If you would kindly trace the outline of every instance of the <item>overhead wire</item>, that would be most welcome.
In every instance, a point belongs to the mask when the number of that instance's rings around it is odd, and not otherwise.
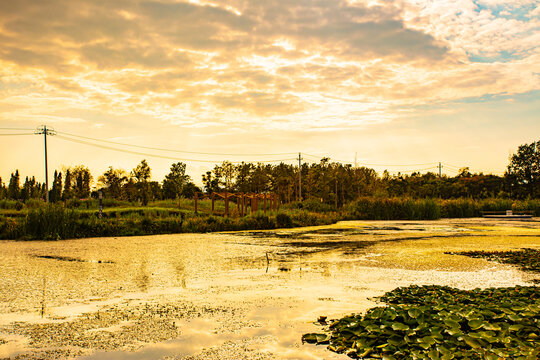
[[[406,170],[398,170],[391,172],[394,173],[400,173],[417,172],[424,171],[433,169],[437,169],[439,167],[431,167],[422,169]]]
[[[190,159],[186,159],[156,154],[145,153],[141,152],[123,149],[116,148],[104,145],[96,144],[81,140],[74,139],[57,134],[56,137],[60,139],[82,144],[110,150],[138,155],[159,158],[172,160],[176,160],[188,162],[195,162],[216,163],[220,163],[224,160],[212,160]],[[289,161],[296,160],[293,158],[289,159],[284,159],[268,160],[256,161],[262,163],[268,163]],[[245,161],[230,162],[237,164]]]
[[[433,165],[437,163],[433,162],[429,163],[407,164],[382,164],[368,163],[358,162],[357,160],[356,164],[362,166],[379,166],[384,167],[382,166],[401,167],[420,166],[429,165]],[[353,164],[356,162],[352,161],[347,161],[330,157],[326,157],[333,161],[348,164]],[[316,157],[317,156],[306,154],[312,157]],[[304,153],[301,154],[304,155]]]
[[[33,133],[11,133],[9,134],[0,134],[0,136],[11,136],[26,135],[36,135]]]
[[[272,156],[289,155],[296,154],[296,152],[282,153],[264,153],[266,154],[256,153],[249,154],[241,153],[224,153],[202,152],[189,151],[185,150],[171,149],[152,147],[145,146],[125,143],[107,140],[100,139],[79,135],[63,132],[57,131],[57,133],[79,138],[96,141],[118,145],[125,146],[134,147],[152,150],[183,153],[202,155],[215,155],[238,156]]]
[[[445,163],[442,164],[447,167],[451,167],[457,169],[461,169],[467,166],[456,166],[451,164]]]
[[[437,164],[437,162],[424,163],[410,164],[386,164],[366,163],[357,161],[356,163],[359,165],[376,166],[391,166],[400,167],[421,166]],[[306,155],[312,157],[320,159],[324,158],[328,158],[334,161],[349,164],[353,164],[356,162],[352,161],[348,161],[337,159],[327,156],[320,156],[306,153],[302,153],[302,155]]]
[[[151,157],[191,162],[218,163],[224,160],[183,159],[176,157],[142,152],[117,148],[85,141],[78,139],[84,139],[92,141],[151,150],[180,153],[202,155],[231,156],[273,156],[297,154],[296,152],[276,153],[253,153],[249,154],[243,153],[225,153],[201,152],[145,146],[114,141],[95,138],[59,131],[57,131],[57,137],[63,140],[120,152]],[[301,153],[301,155],[316,159],[328,158],[335,162],[347,164],[356,164],[362,166],[389,167],[405,167],[429,165],[437,164],[438,162],[410,164],[389,164],[367,163],[337,159],[327,156],[323,156],[306,153]],[[297,160],[297,158],[288,158],[284,159],[264,160],[255,161],[259,163],[269,163],[290,161]],[[456,166],[451,164],[443,163],[443,167],[448,170],[458,173],[463,167]],[[438,166],[429,167],[429,168],[410,170],[405,170],[391,171],[395,173],[399,172],[403,173],[428,170],[438,168]],[[32,135],[36,133],[2,133],[0,136],[9,136]],[[16,128],[0,127],[0,130],[11,130],[22,131],[35,130],[30,128]],[[237,164],[247,161],[231,161],[231,163]]]
[[[0,130],[14,130],[31,131],[35,129],[29,128],[14,128],[4,127],[0,127]]]

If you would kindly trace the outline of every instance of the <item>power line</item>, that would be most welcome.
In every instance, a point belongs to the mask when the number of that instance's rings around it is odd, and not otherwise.
[[[188,151],[184,150],[150,147],[139,145],[118,142],[100,139],[94,138],[63,132],[57,132],[59,133],[70,136],[84,139],[96,141],[118,145],[125,146],[134,147],[152,150],[183,153],[202,155],[215,155],[238,156],[268,156],[291,155],[296,154],[295,152],[283,153],[270,153],[260,154],[228,153],[220,153],[200,152]]]
[[[456,166],[451,164],[445,163],[443,164],[447,167],[449,167],[457,169],[461,169],[467,166]]]
[[[363,163],[357,162],[358,165],[371,166],[390,166],[401,167],[420,166],[436,164],[436,162],[425,163],[411,164],[381,164],[367,163]],[[320,156],[304,153],[301,154],[306,155],[317,159],[328,158],[336,162],[344,163],[349,164],[354,164],[354,161],[348,161],[332,158],[328,156]]]
[[[34,135],[34,133],[13,133],[11,134],[0,134],[0,136],[12,136],[27,135]]]
[[[0,127],[0,130],[17,130],[28,131],[32,131],[35,129],[31,128],[14,128],[4,127]]]
[[[189,162],[221,163],[224,160],[212,160],[190,159],[185,159],[174,157],[155,154],[152,154],[135,151],[128,150],[124,149],[120,149],[104,145],[96,144],[80,140],[74,139],[60,135],[57,135],[57,138],[77,143],[115,151],[144,156],[151,157]],[[296,160],[295,158],[287,158],[289,159],[265,160],[256,162],[265,163],[280,162]],[[243,161],[230,162],[236,164],[244,162]]]
[[[80,140],[74,138],[84,139],[99,142],[151,150],[191,154],[204,155],[231,156],[257,156],[288,155],[297,154],[293,152],[285,153],[254,153],[250,154],[240,153],[223,153],[201,152],[153,147],[139,145],[100,139],[58,131],[58,136],[60,139],[95,147],[121,152],[151,157],[184,161],[189,162],[218,163],[223,161],[221,160],[184,159],[175,157],[116,148]],[[439,164],[434,162],[428,163],[406,164],[388,164],[366,163],[360,163],[332,158],[328,156],[322,156],[305,153],[301,154],[316,159],[328,158],[335,162],[346,164],[357,164],[363,166],[386,167],[406,167],[430,165]],[[286,159],[267,160],[253,161],[259,163],[268,163],[298,160],[297,158],[288,158]],[[445,168],[451,171],[458,172],[463,168],[455,165],[444,163]],[[404,173],[408,172],[423,171],[436,168],[436,166],[423,169],[393,171],[393,173],[400,172]],[[35,133],[2,133],[0,136],[11,136],[32,135]],[[16,128],[0,127],[0,130],[12,130],[21,131],[34,130],[29,128]],[[245,162],[247,161],[231,161],[236,164]]]
[[[48,174],[48,168],[47,141],[47,135],[52,136],[56,135],[56,131],[53,129],[49,128],[48,129],[46,125],[42,125],[35,129],[34,134],[39,135],[44,135],[44,145],[45,167],[45,174],[46,186],[45,191],[46,197],[45,199],[48,204],[49,201],[49,197]]]
[[[434,167],[431,167],[422,169],[408,170],[403,170],[393,171],[393,173],[402,173],[413,172],[417,172],[429,170],[434,169],[438,169],[438,166]]]

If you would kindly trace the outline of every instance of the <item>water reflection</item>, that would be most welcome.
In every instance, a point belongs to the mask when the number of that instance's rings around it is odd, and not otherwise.
[[[35,352],[46,349],[57,349],[58,353],[43,358],[68,357],[65,350],[75,347],[85,353],[86,359],[157,359],[162,357],[193,359],[235,359],[264,358],[293,359],[342,358],[323,349],[300,344],[301,334],[318,330],[313,322],[322,314],[334,318],[353,312],[360,312],[374,305],[370,299],[396,287],[412,284],[438,284],[467,288],[526,284],[527,278],[512,267],[470,258],[456,258],[443,253],[459,249],[502,249],[520,247],[538,247],[539,228],[485,228],[474,230],[474,224],[461,225],[455,222],[369,223],[350,222],[334,226],[264,233],[198,234],[167,235],[111,239],[89,239],[58,242],[0,242],[0,357],[14,356],[27,348],[30,340]]]
[[[185,267],[184,262],[180,260],[175,263],[174,267],[176,274],[176,279],[182,288],[187,288],[186,281],[187,276],[185,271]]]
[[[149,291],[148,290],[150,281],[150,277],[148,271],[148,263],[146,259],[143,259],[139,266],[138,271],[134,279],[136,284],[140,291],[145,292]]]

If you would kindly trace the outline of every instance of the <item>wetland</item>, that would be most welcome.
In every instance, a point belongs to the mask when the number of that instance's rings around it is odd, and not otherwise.
[[[340,319],[352,313],[361,314],[381,304],[377,298],[399,287],[420,286],[446,286],[463,290],[531,286],[540,276],[537,272],[522,270],[518,265],[458,254],[464,252],[540,251],[540,221],[512,221],[477,219],[446,219],[433,221],[345,221],[332,225],[305,228],[202,234],[183,234],[79,239],[56,242],[44,241],[0,241],[0,359],[346,359],[348,355],[331,352],[326,347],[302,343],[302,334],[320,332],[319,316],[323,315],[331,319]]]

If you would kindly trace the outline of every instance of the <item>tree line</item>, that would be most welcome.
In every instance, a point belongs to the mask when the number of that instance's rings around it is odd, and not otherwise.
[[[92,189],[93,177],[88,168],[83,165],[67,168],[63,173],[55,170],[48,198],[53,202],[92,197],[97,197],[97,191],[101,190],[106,198],[140,202],[144,205],[153,200],[185,198],[192,198],[197,191],[209,194],[215,192],[276,193],[282,203],[311,199],[337,207],[363,196],[430,198],[441,198],[445,199],[466,197],[482,199],[498,197],[519,199],[540,197],[540,141],[519,146],[516,153],[512,155],[504,176],[470,172],[468,168],[462,168],[455,177],[444,175],[440,177],[434,172],[390,175],[386,170],[381,176],[374,169],[333,162],[328,158],[323,158],[317,163],[302,163],[301,168],[301,190],[299,184],[299,166],[282,163],[276,165],[244,162],[237,164],[225,161],[202,175],[203,190],[199,188],[186,173],[186,164],[181,162],[172,164],[169,172],[161,182],[151,181],[151,169],[146,160],[142,160],[131,172],[111,167],[97,178],[96,186]],[[0,179],[0,199],[26,200],[45,198],[45,185],[37,182],[34,177],[26,177],[22,186],[19,171],[15,170],[7,184]]]

